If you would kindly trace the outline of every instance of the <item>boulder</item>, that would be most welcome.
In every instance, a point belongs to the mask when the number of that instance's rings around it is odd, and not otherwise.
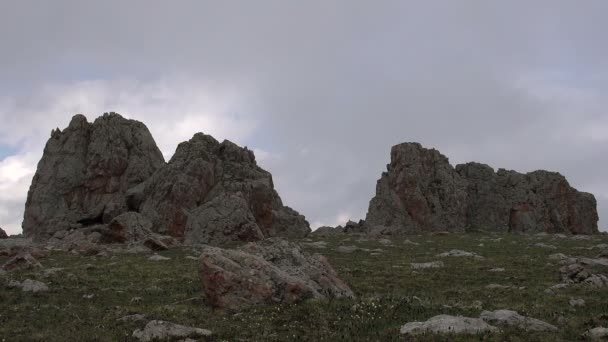
[[[125,198],[127,190],[149,178],[154,172],[165,164],[163,157],[146,126],[140,122],[126,119],[115,113],[107,113],[90,124],[82,114],[73,117],[68,127],[62,131],[58,129],[51,132],[51,136],[46,145],[28,193],[24,215],[23,228],[24,234],[37,240],[47,240],[58,231],[106,223],[127,208]]]
[[[298,245],[276,238],[245,245],[236,249],[224,249],[210,246],[204,247],[200,258],[202,286],[209,303],[216,308],[236,310],[257,305],[277,303],[293,304],[309,299],[353,297],[353,292],[338,276],[325,257],[317,254],[310,255],[302,251]]]
[[[171,160],[143,183],[130,190],[127,197],[127,203],[130,209],[137,211],[152,221],[152,231],[185,239],[189,243],[200,243],[217,245],[232,241],[253,241],[272,236],[303,237],[311,231],[305,218],[290,208],[284,206],[274,187],[271,174],[257,166],[253,152],[246,148],[242,148],[229,141],[220,143],[211,136],[197,133],[188,141],[180,144]]]
[[[196,328],[180,325],[169,322],[157,320],[153,320],[146,324],[143,330],[138,329],[133,332],[132,336],[142,342],[161,341],[174,340],[179,338],[183,339],[188,338],[205,338],[211,336],[212,332],[206,329]]]
[[[536,171],[525,174],[499,169],[496,173],[490,166],[477,163],[468,163],[452,167],[447,158],[435,149],[427,149],[416,143],[403,143],[393,147],[391,151],[391,162],[377,183],[375,196],[370,202],[366,220],[369,229],[384,232],[486,231],[501,232],[537,232],[579,234],[593,234],[598,232],[596,201],[593,195],[573,189],[563,176],[556,172]]]
[[[604,340],[608,338],[608,328],[602,327],[597,327],[586,331],[583,335],[583,337],[588,338],[592,340]]]
[[[37,268],[42,268],[42,265],[27,251],[22,251],[7,261],[2,267],[2,269],[8,272],[18,270]]]
[[[418,335],[432,333],[470,334],[477,334],[489,332],[491,333],[500,331],[495,327],[491,326],[481,319],[458,316],[442,315],[437,315],[423,322],[410,322],[402,326],[399,332],[404,335]]]
[[[152,232],[152,222],[140,214],[135,212],[126,212],[114,218],[108,227],[108,229],[103,231],[101,241],[107,243],[121,243],[129,245],[143,245],[155,251],[168,250],[168,246],[163,242],[163,237]]]
[[[543,321],[533,318],[523,316],[512,310],[497,310],[492,312],[488,311],[483,311],[479,317],[490,324],[502,326],[510,326],[519,328],[528,331],[538,331],[542,332],[549,331],[558,331],[557,327]]]
[[[8,234],[0,227],[0,239],[5,239],[9,238]]]

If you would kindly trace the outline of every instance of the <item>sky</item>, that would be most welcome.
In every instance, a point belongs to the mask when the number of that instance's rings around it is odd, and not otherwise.
[[[200,131],[253,149],[261,166],[272,172],[275,185],[285,203],[304,214],[313,226],[344,224],[347,220],[364,218],[377,181],[389,160],[390,147],[397,143],[415,141],[440,150],[454,164],[475,161],[522,172],[544,169],[561,172],[575,188],[592,193],[597,197],[601,230],[608,229],[608,118],[608,20],[608,2],[601,0],[572,1],[550,0],[501,1],[471,0],[449,1],[270,0],[250,1],[59,0],[51,2],[25,0],[0,2],[0,226],[10,233],[19,233],[27,191],[51,129],[66,127],[74,113],[84,113],[90,121],[105,112],[114,111],[146,123],[167,160],[178,144]]]

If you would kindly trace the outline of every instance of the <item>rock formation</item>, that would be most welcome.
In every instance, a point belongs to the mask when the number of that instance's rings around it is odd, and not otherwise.
[[[9,237],[7,233],[0,227],[0,239],[7,239]]]
[[[489,166],[477,163],[469,163],[452,167],[446,157],[434,149],[426,149],[417,143],[403,143],[393,147],[391,151],[391,162],[377,184],[376,195],[370,202],[365,224],[367,230],[380,233],[435,231],[465,231],[469,230],[587,234],[597,233],[597,217],[595,196],[573,189],[564,177],[557,172],[537,171],[526,174],[500,169],[496,172]]]
[[[146,180],[158,169],[164,165],[164,159],[145,125],[137,121],[125,119],[116,113],[107,113],[90,124],[82,114],[73,117],[68,127],[62,131],[58,129],[52,132],[32,182],[28,195],[24,214],[23,229],[26,236],[39,240],[48,239],[57,231],[110,222],[117,215],[127,210],[124,195],[128,189]]]
[[[301,251],[298,245],[276,238],[248,244],[237,249],[223,249],[216,247],[205,247],[201,255],[201,266],[200,273],[204,291],[210,304],[216,308],[229,309],[239,309],[262,304],[282,303],[289,304],[296,303],[309,299],[317,299],[347,297],[353,297],[353,293],[345,283],[339,279],[336,273],[324,257],[317,254],[311,256]]]
[[[185,237],[186,241],[199,243],[218,244],[233,240],[246,241],[254,241],[273,236],[293,236],[302,237],[310,231],[309,225],[305,218],[290,208],[283,205],[281,200],[274,188],[271,174],[257,166],[253,152],[245,148],[241,148],[228,140],[220,143],[211,136],[198,133],[190,140],[179,145],[172,159],[145,182],[129,191],[127,201],[130,208],[151,219],[154,231],[178,237]]]
[[[29,190],[23,225],[24,234],[38,241],[53,240],[53,246],[68,246],[72,249],[82,241],[107,243],[124,242],[132,244],[141,242],[152,249],[164,249],[162,233],[193,243],[219,244],[231,241],[253,241],[273,236],[302,237],[310,232],[309,224],[302,215],[284,205],[274,188],[271,174],[257,166],[253,152],[228,141],[220,143],[210,136],[198,133],[189,141],[180,144],[169,163],[165,163],[162,155],[145,125],[139,122],[125,119],[116,113],[108,113],[89,124],[83,115],[76,115],[65,130],[53,130]]]

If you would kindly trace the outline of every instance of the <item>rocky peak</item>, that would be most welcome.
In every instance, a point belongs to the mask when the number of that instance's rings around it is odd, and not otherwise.
[[[159,168],[164,165],[164,159],[146,126],[140,122],[126,119],[116,113],[107,113],[90,124],[84,115],[75,115],[64,130],[53,130],[40,161],[29,191],[24,216],[23,229],[25,234],[36,239],[45,239],[51,237],[57,231],[105,222],[125,210],[124,195],[128,189],[147,179]]]
[[[376,195],[370,202],[366,223],[367,228],[378,231],[434,231],[443,230],[462,231],[469,230],[566,233],[585,234],[597,232],[597,215],[595,198],[590,194],[580,192],[570,186],[566,179],[559,173],[540,170],[525,174],[503,169],[496,171],[488,165],[473,162],[452,167],[446,157],[434,149],[427,149],[416,143],[405,143],[394,146],[391,150],[391,162],[378,182]]]

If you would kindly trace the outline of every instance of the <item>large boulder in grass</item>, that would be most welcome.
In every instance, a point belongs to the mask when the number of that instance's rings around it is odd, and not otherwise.
[[[303,252],[299,246],[281,239],[276,238],[248,244],[236,249],[224,249],[216,247],[204,247],[200,260],[200,272],[203,288],[210,304],[216,308],[236,310],[257,305],[280,303],[297,303],[305,300],[347,297],[353,297],[353,292],[338,276],[325,257],[317,254],[311,255]]]
[[[139,212],[151,220],[155,232],[185,239],[187,243],[197,243],[217,245],[233,241],[252,241],[274,236],[293,237],[302,237],[310,233],[310,227],[304,217],[289,207],[284,206],[274,187],[271,174],[258,166],[253,152],[226,140],[220,143],[212,137],[198,132],[189,141],[181,143],[169,162],[143,183],[130,190],[127,197],[127,203],[130,209]]]
[[[578,234],[593,234],[598,232],[598,217],[595,198],[592,194],[580,192],[570,186],[565,177],[556,172],[536,171],[525,174],[501,169],[496,172],[490,166],[477,163],[468,163],[453,167],[445,156],[435,149],[427,149],[416,143],[404,143],[392,147],[390,163],[377,184],[375,196],[370,202],[365,224],[367,231],[387,234],[438,231],[452,231],[535,232]]]
[[[38,260],[27,250],[23,250],[15,255],[5,263],[2,267],[3,270],[9,272],[19,270],[31,269],[36,268],[42,268],[42,266]]]
[[[56,232],[110,222],[117,215],[127,210],[125,195],[127,190],[144,181],[165,164],[164,159],[149,131],[143,123],[126,119],[115,113],[107,113],[90,124],[84,115],[75,115],[66,129],[52,131],[30,187],[24,213],[23,230],[25,235],[39,241],[50,239]]]

